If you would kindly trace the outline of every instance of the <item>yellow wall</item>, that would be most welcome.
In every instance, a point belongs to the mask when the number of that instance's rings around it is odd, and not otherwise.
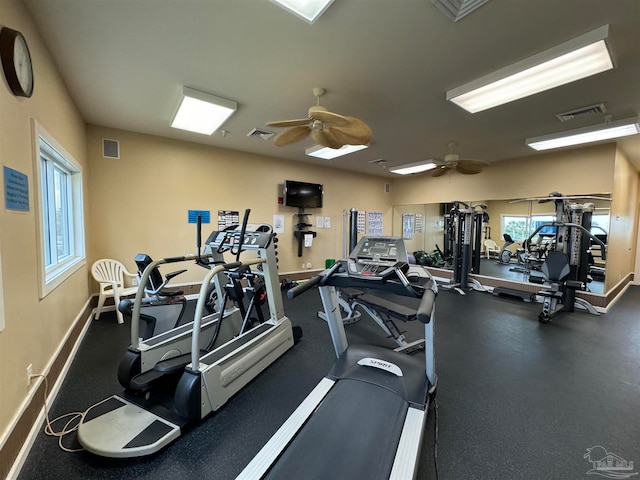
[[[634,271],[635,259],[635,250],[637,234],[638,202],[638,173],[622,152],[618,150],[615,157],[614,176],[614,183],[612,195],[610,229],[608,240],[605,292],[614,286],[629,273]]]
[[[91,179],[89,185],[91,213],[88,227],[92,233],[91,261],[103,257],[117,258],[134,271],[133,257],[142,251],[156,258],[181,255],[196,252],[196,226],[187,222],[188,209],[211,211],[212,224],[203,226],[203,235],[217,228],[217,210],[237,210],[242,215],[245,209],[251,208],[250,222],[273,224],[273,214],[285,215],[285,232],[278,235],[279,269],[282,273],[301,270],[302,263],[311,263],[313,269],[324,268],[325,259],[342,257],[342,212],[353,207],[363,210],[383,212],[386,234],[391,232],[390,195],[384,193],[386,179],[252,154],[128,132],[90,126],[88,132],[88,148],[90,160]],[[324,184],[324,205],[322,209],[309,209],[312,215],[307,217],[317,235],[311,248],[303,248],[303,257],[297,257],[297,244],[293,235],[297,209],[278,205],[278,197],[282,195],[282,185],[285,179]],[[120,140],[120,160],[102,158],[101,152],[102,138]],[[205,271],[191,264],[190,272],[177,278],[175,282],[193,282],[202,280]],[[330,217],[331,228],[316,228],[316,216]]]
[[[2,76],[0,88],[0,163],[28,176],[29,184],[30,210],[26,213],[5,210],[4,203],[0,209],[0,232],[1,258],[4,293],[5,328],[0,335],[0,446],[28,394],[26,383],[26,367],[32,363],[34,373],[44,372],[72,323],[86,302],[89,294],[87,269],[85,265],[60,286],[43,299],[39,301],[36,255],[36,215],[34,201],[34,173],[32,153],[32,135],[30,119],[35,118],[84,168],[85,192],[87,187],[85,124],[68,93],[33,23],[22,2],[18,0],[3,0],[0,4],[0,17],[2,24],[21,31],[27,40],[34,65],[35,89],[31,99],[13,97]]]

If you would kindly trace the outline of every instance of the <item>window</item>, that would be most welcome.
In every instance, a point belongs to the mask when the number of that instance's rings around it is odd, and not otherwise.
[[[60,284],[85,263],[84,226],[83,214],[82,173],[80,165],[34,120],[35,165],[36,177],[35,187],[36,207],[39,220],[38,228],[40,289],[40,298],[44,297]]]
[[[595,235],[600,235],[604,234],[605,236],[608,232],[609,228],[610,217],[608,213],[602,214],[604,213],[594,213],[592,217],[592,224],[591,233]]]
[[[510,235],[515,242],[521,242],[529,236],[529,217],[522,215],[523,216],[517,215],[512,216],[502,215],[502,233]]]

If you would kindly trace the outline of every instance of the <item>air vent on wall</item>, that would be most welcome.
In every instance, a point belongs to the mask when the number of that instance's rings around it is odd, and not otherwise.
[[[249,137],[255,137],[260,138],[264,140],[267,140],[271,138],[274,134],[274,132],[271,132],[266,130],[255,128],[254,128],[246,135]]]
[[[601,114],[606,112],[606,108],[604,103],[596,104],[572,110],[567,112],[556,114],[556,117],[562,122],[566,122],[580,116],[592,114]]]
[[[119,150],[119,141],[115,140],[107,139],[103,139],[103,157],[105,158],[120,159]]]

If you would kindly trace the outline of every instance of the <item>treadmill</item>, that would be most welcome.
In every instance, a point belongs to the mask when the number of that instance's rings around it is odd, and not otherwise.
[[[237,478],[243,480],[297,478],[308,480],[398,479],[405,480],[415,478],[430,398],[435,394],[437,381],[434,363],[434,319],[437,285],[423,267],[410,267],[407,262],[407,253],[402,239],[397,237],[363,237],[348,257],[287,293],[292,298],[318,284],[320,293],[338,360],[334,366],[246,467]],[[425,360],[386,348],[373,346],[348,346],[335,288],[355,288],[384,292],[384,308],[392,307],[389,294],[420,299],[418,308],[413,310],[413,318],[425,324]],[[406,311],[405,303],[397,303],[397,310]]]

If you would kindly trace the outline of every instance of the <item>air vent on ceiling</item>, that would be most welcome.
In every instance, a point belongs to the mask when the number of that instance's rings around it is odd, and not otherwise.
[[[566,122],[580,116],[592,114],[601,114],[606,112],[606,108],[604,103],[596,104],[572,110],[567,112],[556,114],[557,119],[562,122]]]
[[[120,159],[119,150],[119,141],[115,140],[107,139],[103,139],[103,157],[105,158]]]
[[[246,135],[249,137],[255,137],[263,139],[263,140],[267,140],[271,138],[274,134],[275,133],[269,131],[256,128],[254,128]]]
[[[382,165],[388,163],[388,161],[383,159],[376,159],[368,162],[370,164],[378,164]]]
[[[469,14],[489,1],[490,0],[431,0],[431,3],[435,5],[439,10],[453,22],[456,22],[465,16]]]

